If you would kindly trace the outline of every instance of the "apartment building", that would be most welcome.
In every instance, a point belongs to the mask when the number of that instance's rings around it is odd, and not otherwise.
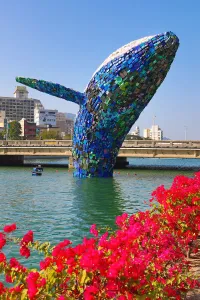
[[[68,134],[72,135],[73,130],[74,126],[74,121],[71,119],[66,118],[66,114],[64,113],[58,112],[56,115],[56,124],[60,129],[63,136],[66,135],[70,135]]]
[[[23,118],[24,118],[29,122],[34,122],[34,109],[36,104],[42,108],[43,106],[40,100],[35,99],[31,98],[28,97],[28,90],[23,86],[17,86],[15,91],[14,93],[14,97],[8,97],[0,96],[0,111],[4,111],[5,113],[5,119],[10,120],[14,120],[19,121]]]

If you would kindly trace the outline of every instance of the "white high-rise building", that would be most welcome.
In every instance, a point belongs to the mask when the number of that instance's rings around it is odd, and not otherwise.
[[[158,125],[152,125],[151,129],[150,130],[150,138],[153,140],[162,140],[163,138],[163,132],[159,127]]]
[[[152,126],[149,130],[149,128],[144,129],[144,134],[142,135],[146,138],[149,138],[153,140],[162,140],[163,138],[163,132],[159,127],[158,125],[152,125]]]

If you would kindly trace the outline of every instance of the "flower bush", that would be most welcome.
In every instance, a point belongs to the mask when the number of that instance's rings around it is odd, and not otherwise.
[[[116,217],[116,223],[118,227],[116,231],[100,233],[95,224],[92,225],[90,231],[93,236],[92,238],[83,238],[83,242],[76,246],[72,246],[71,242],[66,239],[53,247],[48,243],[41,244],[33,239],[33,231],[28,231],[21,240],[13,237],[12,232],[16,230],[16,224],[6,225],[0,235],[0,271],[5,277],[4,283],[0,283],[0,299],[56,299],[60,300],[69,299],[84,299],[88,300],[105,299],[131,300],[136,299],[181,299],[190,290],[200,286],[192,271],[187,258],[187,253],[198,252],[197,246],[191,247],[197,239],[200,227],[200,171],[192,179],[184,176],[176,176],[170,189],[166,189],[162,185],[153,192],[149,210],[145,212],[140,212],[130,216],[126,214]],[[38,269],[29,269],[25,267],[15,258],[7,259],[3,251],[4,246],[9,242],[18,243],[20,254],[26,258],[30,256],[32,249],[44,252],[44,259],[40,261]]]

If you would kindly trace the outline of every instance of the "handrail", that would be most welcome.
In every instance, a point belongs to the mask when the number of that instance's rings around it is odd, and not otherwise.
[[[200,148],[200,141],[198,140],[187,141],[177,140],[163,140],[159,141],[151,140],[125,140],[123,143],[121,148],[167,148],[165,147],[172,148]],[[3,140],[1,141],[0,142],[0,147],[49,147],[71,147],[72,145],[72,140],[6,140],[8,141]]]

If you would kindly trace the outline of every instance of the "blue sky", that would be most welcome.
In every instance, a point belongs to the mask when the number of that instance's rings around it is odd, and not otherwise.
[[[184,126],[187,126],[187,139],[200,139],[200,97],[199,93],[200,81],[200,19],[199,15],[200,9],[200,0],[189,1],[183,0],[128,0],[124,1],[114,0],[103,0],[99,1],[91,0],[28,0],[9,0],[0,2],[0,30],[1,34],[0,57],[1,74],[0,79],[0,96],[12,96],[16,85],[15,76],[31,77],[56,82],[80,91],[84,90],[93,73],[106,57],[118,48],[133,40],[147,36],[171,30],[180,38],[180,47],[167,77],[134,126],[138,125],[141,130],[152,125],[154,115],[156,115],[156,122],[164,131],[164,135],[172,139],[184,139],[185,135]],[[60,111],[74,113],[78,112],[78,106],[70,102],[41,93],[29,88],[29,96],[40,99],[46,108],[56,109]]]

